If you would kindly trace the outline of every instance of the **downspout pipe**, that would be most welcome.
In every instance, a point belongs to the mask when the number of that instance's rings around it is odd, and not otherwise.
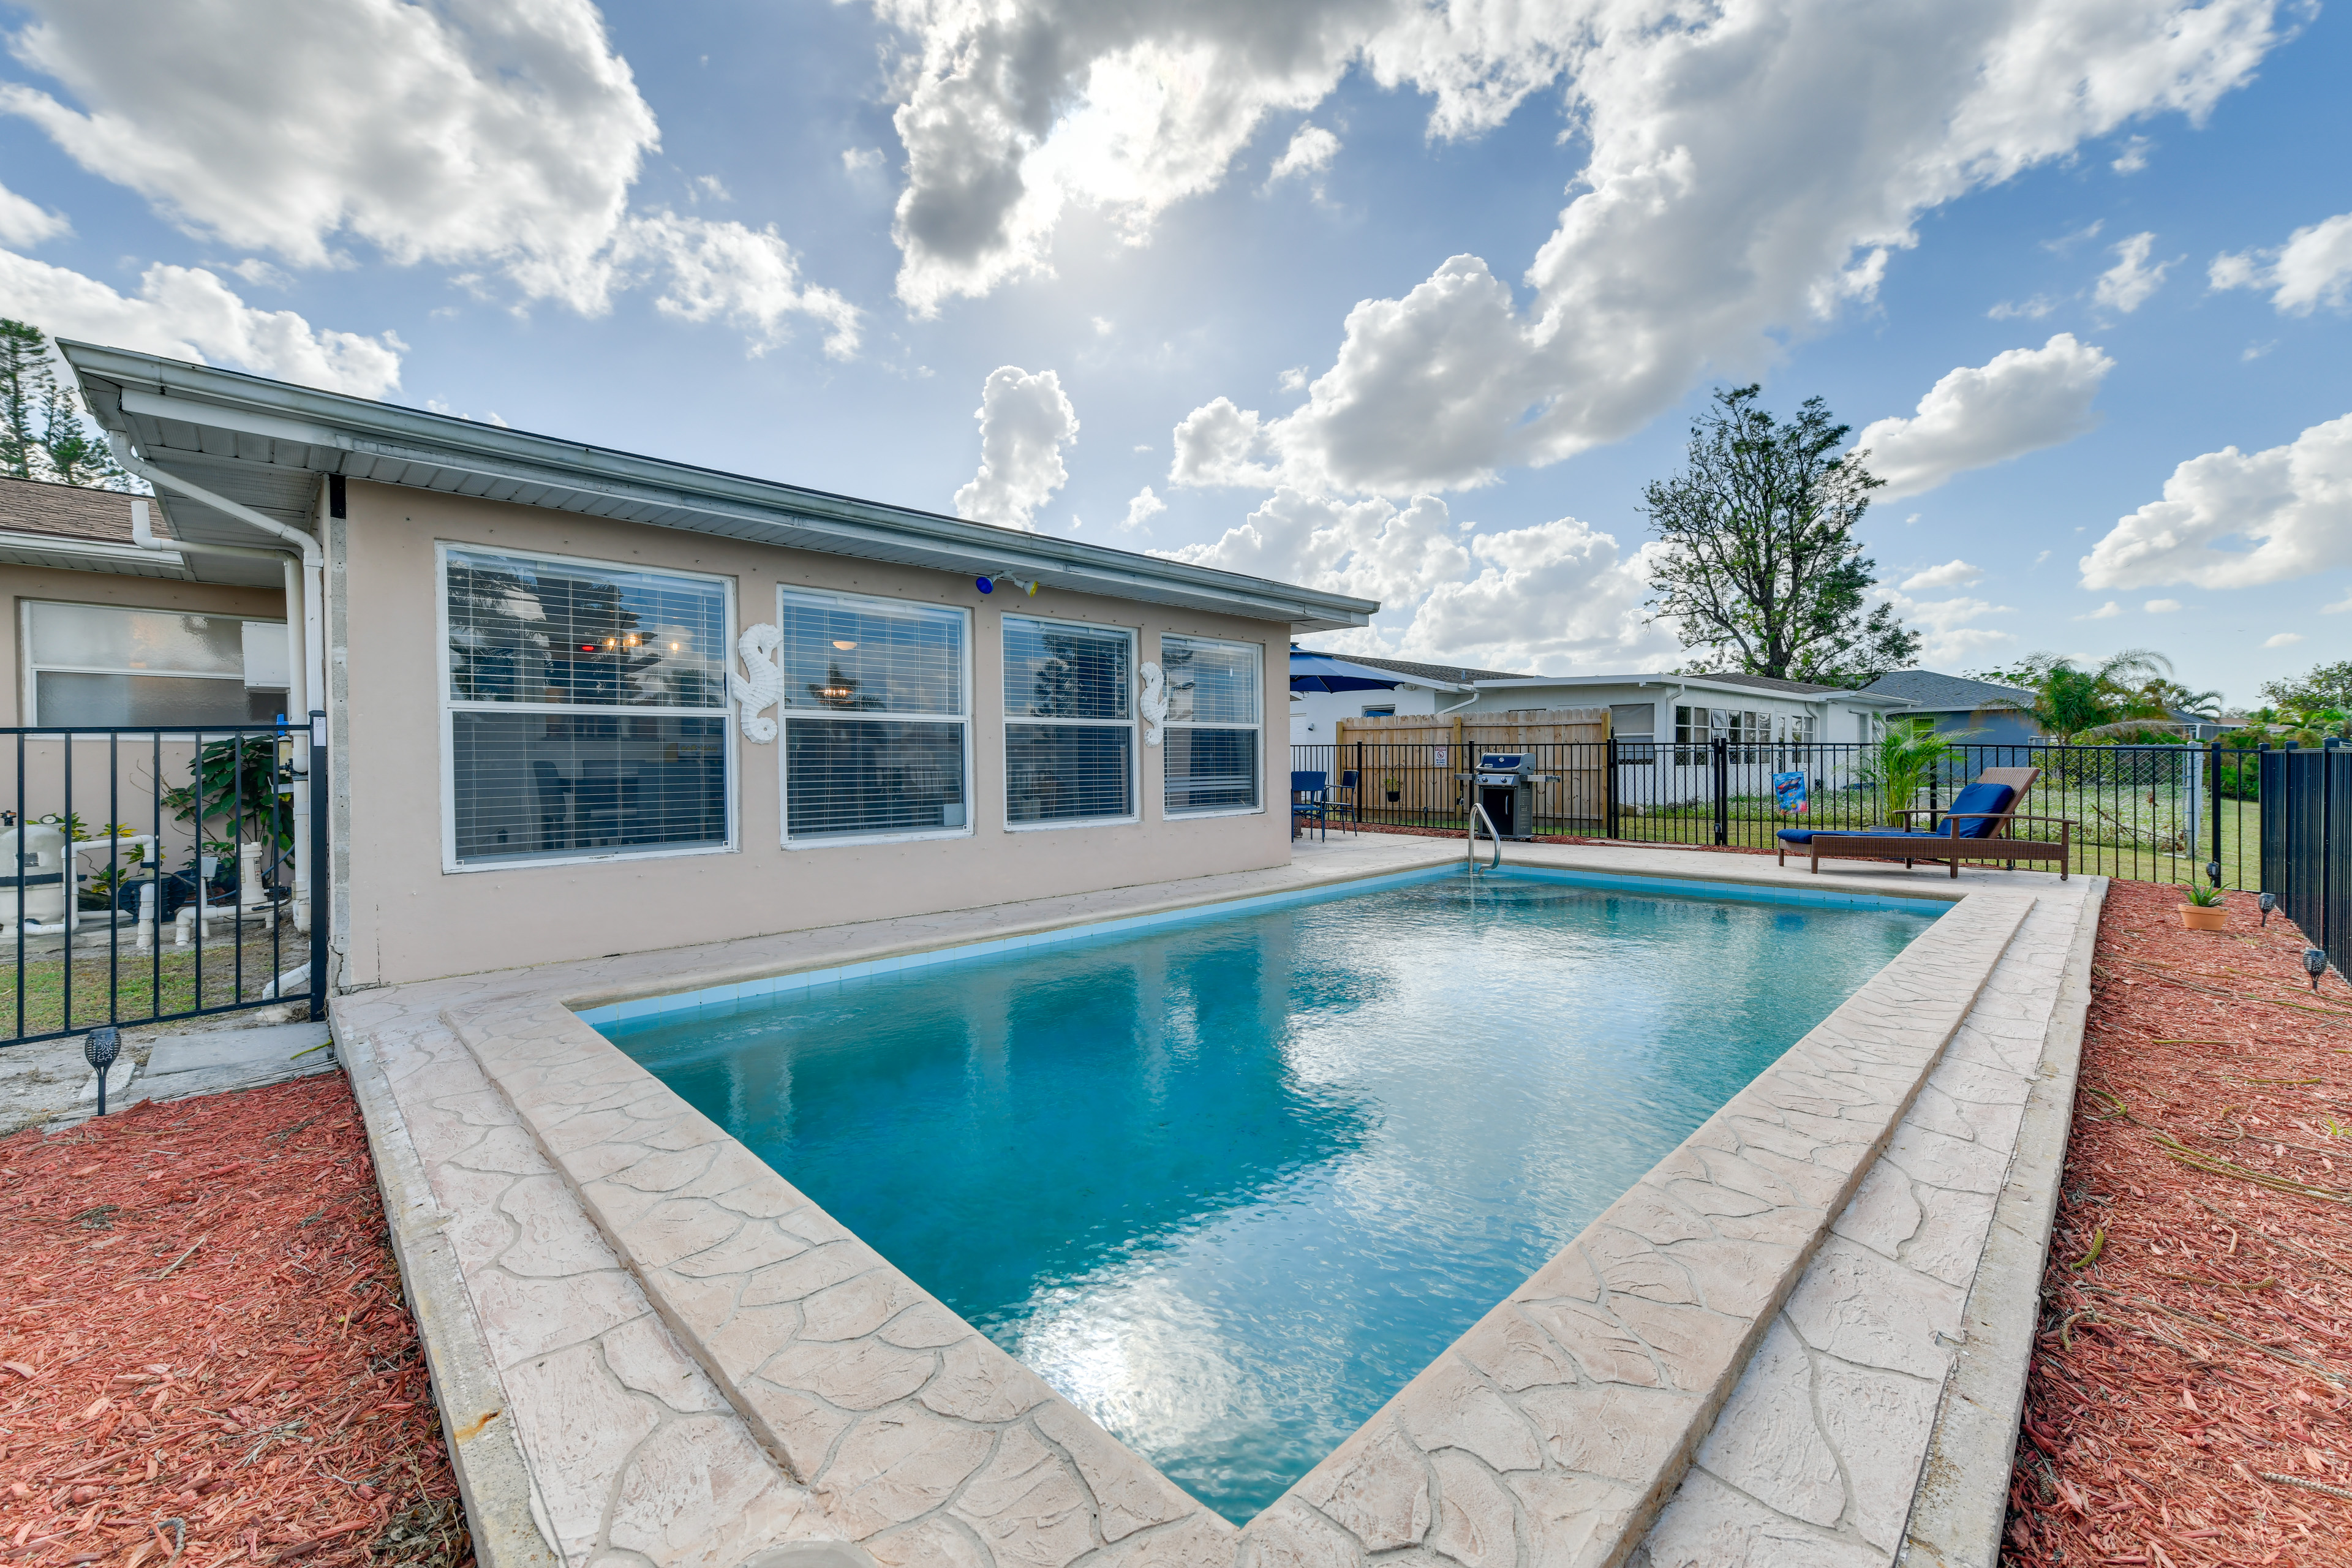
[[[289,704],[307,715],[313,701],[324,695],[322,630],[319,615],[323,590],[323,553],[318,541],[309,534],[158,468],[138,456],[126,435],[109,431],[109,444],[122,468],[160,489],[176,492],[279,540],[299,554],[301,577],[299,592],[289,585],[287,605],[290,630],[298,623],[301,629],[301,658],[293,674],[301,685],[299,703],[289,690]],[[247,553],[245,547],[196,545],[182,540],[169,542],[163,548],[210,553]]]

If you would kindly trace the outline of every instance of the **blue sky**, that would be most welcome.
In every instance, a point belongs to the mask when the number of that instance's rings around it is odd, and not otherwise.
[[[1679,647],[1643,616],[1642,486],[1676,466],[1690,416],[1724,382],[1760,378],[1777,408],[1821,394],[1898,482],[1864,524],[1886,591],[1950,671],[2045,648],[2091,657],[2143,644],[2238,701],[2352,642],[2352,183],[2347,24],[2333,12],[2262,0],[2046,0],[2038,5],[1620,0],[1429,7],[1415,0],[1150,5],[1028,0],[633,5],[535,0],[445,8],[373,0],[83,1],[0,8],[0,310],[83,335],[713,466],[1365,593],[1391,607],[1344,647],[1544,671],[1668,668]]]

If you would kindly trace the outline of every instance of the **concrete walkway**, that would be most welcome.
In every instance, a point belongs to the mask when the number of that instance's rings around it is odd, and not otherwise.
[[[175,1026],[124,1029],[121,1053],[109,1075],[106,1101],[110,1114],[147,1100],[168,1100],[241,1089],[335,1068],[338,1065],[326,1023],[285,1022],[285,1015],[308,1007],[296,1003]],[[60,1128],[79,1122],[96,1113],[97,1079],[84,1055],[84,1036],[0,1048],[0,1136],[31,1127]]]
[[[986,1540],[945,1513],[894,1527],[847,1517],[760,1439],[774,1413],[750,1417],[681,1335],[583,1204],[580,1193],[450,1021],[574,1008],[1208,902],[1304,889],[1463,858],[1459,841],[1364,834],[1301,843],[1286,868],[392,988],[339,998],[335,1030],[365,1111],[412,1303],[418,1312],[484,1568],[630,1560],[661,1568],[733,1568],[763,1548],[857,1540],[824,1550],[838,1563],[1226,1563],[1233,1553],[1219,1532],[1053,1524]],[[2032,1214],[2056,1167],[2018,1152],[2036,1100],[2071,1099],[2073,1058],[2064,994],[2105,884],[1971,868],[1956,886],[1940,871],[1853,867],[1817,878],[1763,858],[1654,848],[1512,845],[1506,858],[1531,866],[1872,894],[2022,893],[2032,907],[1786,1299],[1756,1325],[1718,1418],[1684,1452],[1692,1461],[1642,1510],[1639,1539],[1589,1542],[1601,1560],[1669,1565],[1888,1563],[1909,1535],[1911,1562],[1990,1562],[2022,1381],[2022,1348],[1992,1343],[1992,1328],[2030,1310],[2048,1219]],[[1514,1562],[1510,1511],[1466,1522],[1428,1494],[1388,1534],[1464,1563]],[[1045,1447],[1028,1486],[1079,1489],[1074,1508],[1107,1522],[1135,1500],[1103,1496],[1094,1469]],[[910,1500],[931,1485],[913,1450],[882,1467],[872,1486]],[[1465,1558],[1458,1549],[1487,1525],[1507,1532]],[[2006,1236],[2015,1255],[1989,1273],[1980,1266]],[[1942,1479],[1920,1507],[1923,1468]]]

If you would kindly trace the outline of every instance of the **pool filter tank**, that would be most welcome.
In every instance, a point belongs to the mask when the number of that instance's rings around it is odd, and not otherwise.
[[[1499,837],[1513,839],[1532,839],[1535,835],[1536,814],[1533,761],[1525,753],[1482,753],[1475,777],[1476,797]]]

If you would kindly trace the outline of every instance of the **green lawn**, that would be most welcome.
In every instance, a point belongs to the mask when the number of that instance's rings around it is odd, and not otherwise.
[[[200,948],[173,946],[168,926],[157,951],[137,952],[131,928],[123,927],[121,952],[111,966],[106,950],[77,950],[69,971],[62,953],[27,954],[20,984],[0,986],[0,1042],[53,1032],[68,1026],[66,1004],[70,987],[71,1027],[78,1030],[110,1022],[127,1025],[205,1007],[258,1001],[277,972],[308,963],[309,938],[281,926],[275,952],[268,933],[248,928],[244,937],[242,986],[238,985],[237,950],[224,932]],[[0,950],[0,961],[14,970],[14,951]]]

